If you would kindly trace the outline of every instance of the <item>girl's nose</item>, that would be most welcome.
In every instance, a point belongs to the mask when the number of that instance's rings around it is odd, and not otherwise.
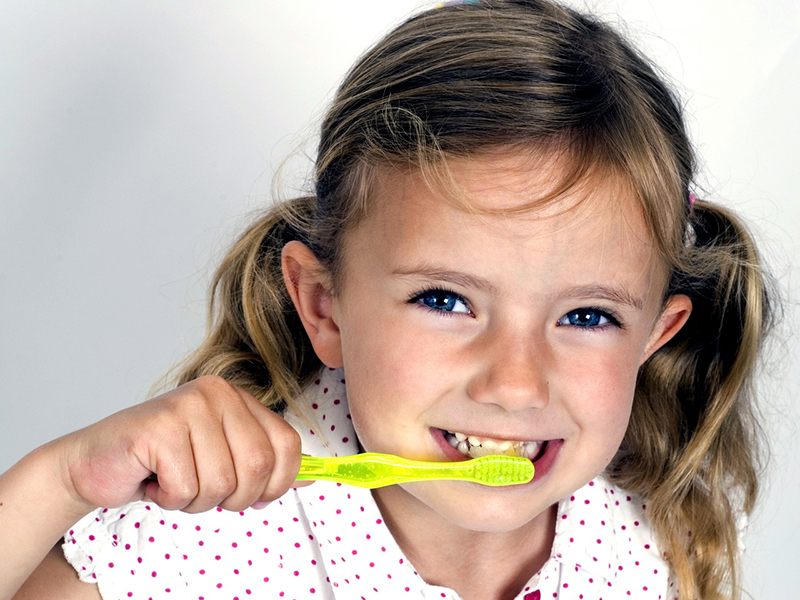
[[[478,367],[468,386],[467,394],[476,402],[497,404],[509,411],[516,411],[531,408],[545,408],[550,400],[546,370],[547,359],[546,350],[532,340],[523,338],[518,334],[504,336],[498,335],[476,349],[476,362]]]

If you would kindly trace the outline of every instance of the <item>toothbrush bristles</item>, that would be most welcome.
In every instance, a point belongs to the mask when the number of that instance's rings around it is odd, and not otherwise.
[[[485,485],[496,486],[513,485],[527,483],[533,479],[535,469],[533,464],[530,460],[520,457],[512,457],[500,455],[491,455],[475,459],[475,480]]]

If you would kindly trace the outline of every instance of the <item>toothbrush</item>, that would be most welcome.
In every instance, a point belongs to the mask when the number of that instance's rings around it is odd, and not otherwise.
[[[534,475],[534,465],[528,458],[500,455],[489,455],[470,460],[450,462],[427,462],[410,460],[394,455],[374,453],[364,453],[350,456],[322,458],[303,455],[298,480],[327,480],[364,488],[374,488],[401,483],[426,480],[457,480],[474,482],[489,486],[501,486],[521,484],[531,481]]]

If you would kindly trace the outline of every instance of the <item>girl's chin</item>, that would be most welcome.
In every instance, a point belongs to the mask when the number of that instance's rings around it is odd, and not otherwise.
[[[539,520],[544,513],[549,514],[548,509],[558,504],[556,498],[551,502],[543,501],[540,506],[534,495],[523,499],[521,488],[527,488],[530,484],[502,488],[483,486],[473,483],[448,481],[436,482],[436,491],[424,482],[400,485],[409,494],[413,496],[431,511],[431,516],[436,515],[435,519],[441,519],[466,531],[498,533],[516,531]],[[415,513],[421,517],[425,511],[418,508]]]

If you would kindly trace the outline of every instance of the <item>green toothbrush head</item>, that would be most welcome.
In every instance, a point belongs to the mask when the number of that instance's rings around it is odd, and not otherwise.
[[[500,455],[489,455],[469,461],[473,470],[472,478],[475,482],[490,486],[504,486],[528,483],[533,479],[535,470],[533,463],[528,458]]]

